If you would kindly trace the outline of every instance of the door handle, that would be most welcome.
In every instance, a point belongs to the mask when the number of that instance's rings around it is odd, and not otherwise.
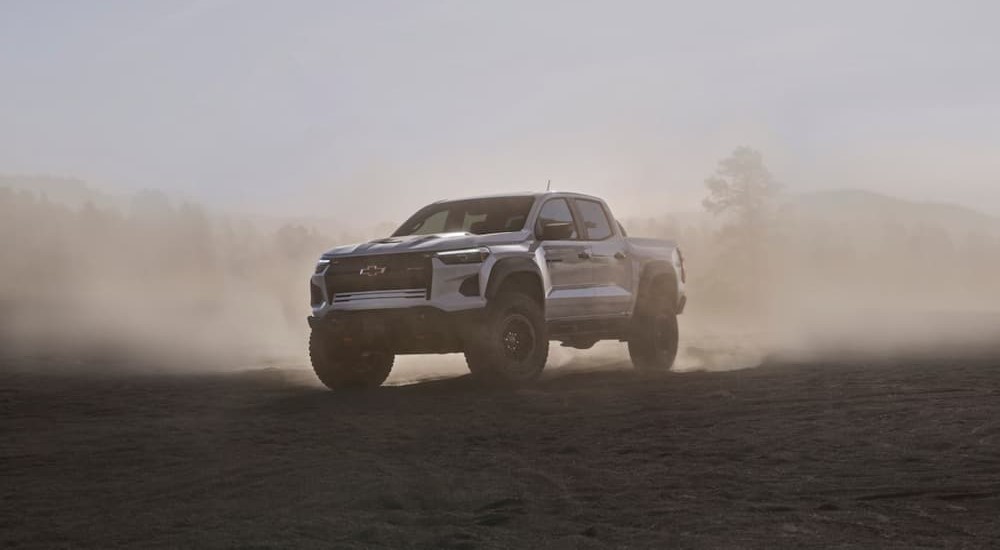
[[[624,252],[619,251],[614,254],[614,258],[618,260],[624,260],[628,257],[627,256]]]
[[[591,258],[591,256],[589,252],[585,251],[582,251],[578,253],[578,258],[587,260]]]

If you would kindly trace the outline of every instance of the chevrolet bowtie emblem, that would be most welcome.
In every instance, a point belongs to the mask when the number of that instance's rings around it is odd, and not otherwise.
[[[372,277],[380,275],[385,274],[388,268],[385,266],[369,265],[359,271],[359,275],[365,276]]]

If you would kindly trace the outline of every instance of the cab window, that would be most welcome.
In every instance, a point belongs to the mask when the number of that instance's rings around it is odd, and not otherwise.
[[[579,237],[570,208],[566,200],[561,198],[548,200],[543,206],[538,217],[537,230],[540,234],[542,226],[548,223],[570,223],[572,228],[572,233],[568,240],[577,240]]]
[[[586,236],[588,240],[603,240],[609,238],[613,233],[609,219],[603,207],[599,202],[582,199],[577,199],[576,204],[582,219]]]

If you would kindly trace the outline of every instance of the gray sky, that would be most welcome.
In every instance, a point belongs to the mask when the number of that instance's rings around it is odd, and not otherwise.
[[[761,148],[773,172],[792,190],[858,187],[919,199],[954,201],[1000,215],[1000,1],[737,2],[425,1],[366,2],[229,0],[89,1],[0,0],[0,173],[41,173],[80,176],[99,186],[123,189],[157,187],[234,210],[337,215],[347,221],[359,220],[371,200],[383,199],[382,218],[397,219],[431,199],[487,192],[542,188],[549,177],[556,187],[606,195],[624,216],[698,208],[704,179],[737,144]]]

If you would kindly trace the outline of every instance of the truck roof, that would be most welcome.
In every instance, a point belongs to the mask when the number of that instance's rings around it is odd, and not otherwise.
[[[497,193],[464,197],[445,199],[435,201],[435,204],[445,202],[450,202],[464,200],[472,200],[488,198],[517,197],[540,197],[553,195],[566,196],[570,196],[604,201],[598,197],[577,192],[556,190],[532,192],[527,191],[521,192],[515,192]]]

